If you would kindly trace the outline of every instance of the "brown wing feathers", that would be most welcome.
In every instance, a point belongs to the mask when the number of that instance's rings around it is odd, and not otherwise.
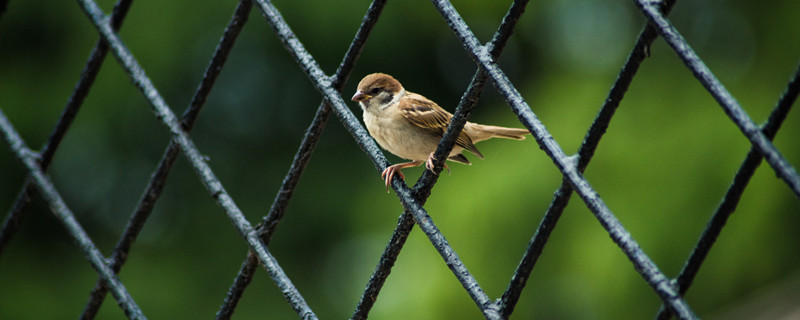
[[[419,95],[409,92],[406,93],[414,98],[408,100],[410,103],[401,106],[403,116],[412,123],[422,128],[427,129],[442,137],[453,115],[443,109],[431,101],[423,98],[421,99],[414,97]],[[477,149],[467,133],[462,129],[456,140],[456,144],[463,148],[468,150],[476,155],[480,158],[484,157]]]

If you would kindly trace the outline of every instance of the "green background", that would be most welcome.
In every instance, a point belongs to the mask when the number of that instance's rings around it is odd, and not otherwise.
[[[678,273],[750,147],[744,136],[662,40],[657,39],[629,90],[585,175],[638,243],[668,277]],[[349,318],[402,210],[395,194],[386,194],[378,173],[336,118],[332,117],[271,244],[271,251],[318,316],[324,319]],[[321,99],[255,7],[191,135],[218,177],[253,224],[265,215]],[[631,1],[531,1],[499,63],[566,153],[576,152],[645,21]],[[109,254],[170,138],[111,54],[49,169],[49,177],[103,253]],[[502,293],[562,178],[532,138],[524,141],[492,140],[478,145],[486,160],[468,155],[474,165],[451,164],[452,174],[441,176],[425,208],[492,300]],[[248,249],[184,159],[179,157],[158,203],[119,276],[146,315],[153,319],[208,319],[216,313]],[[785,289],[797,296],[800,280],[800,201],[767,165],[761,165],[685,299],[702,318],[748,317],[792,305],[770,295]],[[512,319],[652,319],[661,302],[578,197],[573,197],[535,268]],[[670,19],[714,73],[758,124],[764,122],[797,66],[800,49],[800,1],[769,1],[679,1]],[[0,21],[0,106],[32,149],[40,149],[55,123],[98,36],[76,3],[69,1],[11,1]],[[432,4],[425,1],[389,1],[342,95],[359,118],[362,111],[348,100],[361,76],[378,71],[394,75],[406,88],[425,95],[452,111],[476,68]],[[20,230],[0,256],[0,319],[54,319],[77,317],[98,277],[38,195],[26,212]],[[237,2],[210,2],[135,0],[120,35],[176,114],[187,106]],[[481,314],[424,235],[415,227],[370,315],[375,319],[478,319]],[[281,1],[274,2],[300,39],[329,75],[333,73],[365,14],[369,1]],[[258,271],[233,318],[292,319],[296,316],[263,270]],[[488,41],[508,8],[507,1],[453,1],[480,41]],[[6,145],[0,148],[0,208],[7,213],[26,175]],[[521,126],[493,88],[488,87],[471,121],[510,126]],[[793,109],[774,143],[795,168],[800,164],[800,113]],[[125,316],[109,296],[100,310],[100,319],[119,319]],[[415,181],[423,169],[405,169],[409,184]],[[105,0],[99,3],[109,13],[114,2]]]

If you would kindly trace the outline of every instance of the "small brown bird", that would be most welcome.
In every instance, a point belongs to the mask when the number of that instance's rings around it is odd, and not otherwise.
[[[423,96],[406,90],[396,79],[389,75],[381,73],[373,73],[363,78],[358,85],[357,90],[352,99],[360,104],[363,110],[363,119],[370,134],[383,148],[400,157],[412,161],[389,166],[382,172],[381,177],[385,182],[388,191],[389,184],[396,173],[403,179],[405,178],[400,169],[421,165],[425,161],[427,169],[433,171],[433,155],[453,115]],[[530,133],[527,129],[509,128],[467,122],[457,139],[455,144],[447,159],[469,165],[470,161],[461,152],[466,149],[482,159],[483,155],[479,152],[474,143],[496,137],[523,140]]]

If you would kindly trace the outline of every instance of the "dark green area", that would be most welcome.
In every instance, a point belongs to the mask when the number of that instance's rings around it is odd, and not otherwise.
[[[748,151],[748,141],[663,41],[656,39],[585,175],[640,245],[668,276],[676,276]],[[379,174],[335,118],[331,119],[271,244],[271,250],[315,312],[324,319],[349,317],[402,211],[396,197],[385,193]],[[321,98],[286,52],[255,8],[191,135],[235,201],[253,223],[265,215]],[[566,153],[575,153],[645,21],[632,2],[584,1],[532,1],[501,59],[501,65]],[[48,174],[101,251],[109,254],[169,140],[169,134],[110,54],[82,109],[54,159]],[[452,174],[440,178],[425,208],[491,298],[499,298],[561,180],[559,172],[531,138],[522,142],[495,139],[478,145],[485,158],[468,166],[452,163]],[[210,318],[216,312],[248,249],[201,184],[186,160],[178,159],[164,193],[119,276],[147,316],[153,319]],[[513,319],[651,319],[661,302],[577,196],[572,199],[530,279]],[[40,148],[58,117],[98,36],[74,1],[11,1],[0,21],[0,106],[32,149]],[[670,19],[756,122],[764,122],[798,64],[800,1],[679,1]],[[726,313],[799,275],[800,201],[765,163],[759,169],[686,297],[696,314],[705,318]],[[26,213],[20,230],[0,257],[0,319],[74,318],[79,314],[97,277],[38,195]],[[342,95],[348,99],[362,75],[379,71],[394,75],[409,89],[427,96],[452,111],[476,68],[435,9],[426,1],[389,1]],[[134,2],[120,35],[175,113],[180,114],[189,102],[237,2],[139,1]],[[476,319],[481,314],[423,234],[415,228],[371,314],[374,319]],[[275,3],[307,49],[329,74],[333,73],[359,25],[369,1],[280,1]],[[262,269],[255,278],[235,314],[237,318],[292,319],[295,315]],[[481,41],[489,40],[509,4],[498,1],[454,1],[456,7]],[[5,144],[0,149],[0,209],[5,217],[26,175]],[[470,120],[517,127],[516,118],[490,86]],[[774,142],[796,169],[800,162],[800,113],[793,109]],[[121,319],[124,315],[109,295],[100,312],[100,319]],[[418,168],[405,171],[410,184],[423,172]],[[105,0],[99,4],[109,13],[114,2]],[[349,103],[360,119],[361,109]],[[759,308],[778,308],[777,302]]]

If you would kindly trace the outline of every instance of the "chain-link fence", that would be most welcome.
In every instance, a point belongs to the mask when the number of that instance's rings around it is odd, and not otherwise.
[[[249,248],[217,314],[217,318],[230,318],[261,265],[300,319],[318,319],[313,303],[308,303],[295,282],[299,276],[283,269],[269,246],[309,163],[331,115],[336,117],[378,171],[390,164],[341,94],[384,10],[387,1],[372,1],[345,55],[333,74],[326,73],[272,2],[240,0],[182,117],[177,116],[120,35],[121,23],[131,8],[132,0],[120,0],[108,16],[93,0],[78,0],[80,7],[100,36],[57,123],[40,151],[32,149],[4,114],[0,114],[3,137],[28,176],[5,217],[0,236],[0,251],[7,247],[23,222],[31,217],[25,212],[35,194],[39,194],[99,276],[80,317],[95,318],[108,292],[129,318],[144,319],[148,309],[139,307],[137,294],[131,294],[130,283],[117,276],[160,198],[176,160],[183,155],[209,194]],[[396,178],[391,183],[403,209],[397,224],[351,315],[353,319],[366,319],[376,302],[392,298],[379,295],[414,226],[418,225],[484,318],[503,319],[513,315],[535,266],[574,192],[593,215],[662,304],[661,310],[652,310],[660,320],[671,316],[688,320],[698,317],[684,297],[763,158],[775,174],[796,197],[800,195],[800,181],[796,169],[772,142],[800,91],[800,70],[795,71],[767,121],[759,127],[697,54],[667,17],[675,1],[633,1],[646,22],[575,155],[568,155],[545,126],[521,92],[498,62],[529,1],[513,1],[488,44],[481,43],[450,2],[433,0],[433,5],[477,67],[433,158],[445,159],[487,85],[491,84],[555,166],[564,182],[555,192],[537,228],[529,229],[533,234],[503,294],[490,296],[457,253],[424,206],[442,170],[443,161],[435,162],[435,173],[426,170],[412,188]],[[661,37],[752,146],[679,274],[674,278],[664,273],[612,210],[583,174],[592,159],[617,110],[641,66],[651,54],[651,44]],[[237,38],[247,25],[251,10],[259,11],[283,46],[322,97],[269,210],[257,225],[252,224],[218,177],[213,159],[203,154],[189,135],[230,54],[235,52]],[[45,173],[96,80],[110,52],[172,136],[110,255],[103,255],[57,186]],[[3,15],[14,15],[4,0],[0,5]],[[2,105],[3,109],[18,108],[13,105]],[[337,162],[334,158],[316,161]],[[407,260],[415,253],[406,252]]]

